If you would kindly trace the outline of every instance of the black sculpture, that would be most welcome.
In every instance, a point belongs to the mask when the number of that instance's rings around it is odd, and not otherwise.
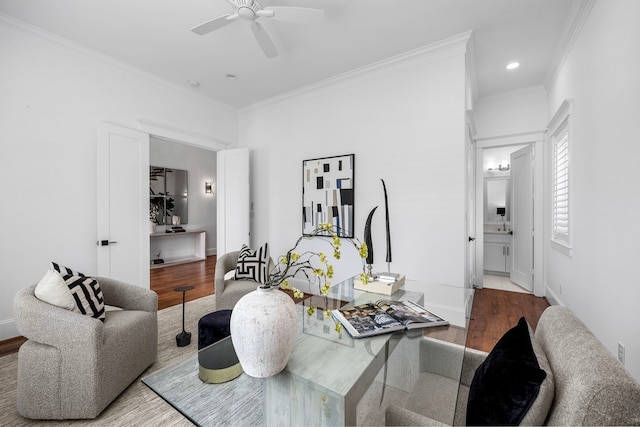
[[[381,179],[384,191],[385,207],[386,235],[386,241],[387,251],[386,255],[387,269],[387,273],[376,273],[375,276],[372,272],[372,265],[374,261],[374,254],[371,233],[371,226],[372,218],[378,206],[374,207],[369,214],[365,224],[364,237],[368,250],[368,254],[366,258],[366,263],[368,267],[368,275],[373,279],[382,278],[390,280],[396,280],[401,276],[398,274],[390,272],[390,264],[392,261],[390,234],[390,229],[389,212],[388,199],[386,185],[383,179]]]
[[[374,260],[374,256],[372,239],[371,234],[371,224],[372,218],[374,213],[377,208],[376,205],[370,212],[366,221],[364,232],[365,245],[367,245],[368,253],[366,259],[366,263],[369,267],[369,275],[371,275],[371,271]]]
[[[385,204],[386,231],[386,241],[387,245],[386,262],[391,264],[392,260],[391,246],[390,237],[389,213],[388,199],[386,187],[385,183],[383,179],[381,179],[383,185]]]

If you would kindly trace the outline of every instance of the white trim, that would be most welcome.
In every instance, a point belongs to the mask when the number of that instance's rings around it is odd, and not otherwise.
[[[562,124],[567,117],[573,114],[573,107],[574,103],[573,99],[565,99],[562,103],[548,124],[547,128],[551,133],[555,132],[558,127]]]
[[[467,122],[469,126],[471,133],[472,140],[471,143],[475,146],[477,146],[477,140],[475,137],[477,130],[476,131],[475,118],[474,110],[470,109],[466,111],[467,115]]]
[[[0,25],[0,33],[14,37],[22,42],[28,43],[40,48],[44,48],[49,50],[54,47],[68,49],[87,56],[102,62],[147,79],[171,89],[176,90],[184,94],[201,99],[219,108],[236,114],[238,110],[195,91],[191,88],[174,83],[161,77],[104,54],[98,52],[87,47],[46,31],[40,28],[24,22],[2,13],[0,13],[0,24],[6,24],[5,26]]]
[[[0,340],[4,340],[9,339],[20,336],[20,334],[18,331],[16,323],[15,318],[9,318],[11,319],[0,320]]]
[[[550,240],[551,246],[551,247],[561,253],[570,257],[572,256],[572,247],[564,241],[555,239],[552,236]]]
[[[529,144],[534,145],[534,175],[533,179],[534,209],[534,249],[533,294],[540,297],[545,296],[546,289],[543,281],[544,275],[544,249],[543,245],[544,229],[544,180],[544,167],[543,163],[545,134],[544,130],[533,131],[480,138],[475,138],[476,144],[476,268],[477,288],[482,288],[484,256],[483,252],[484,240],[484,198],[483,189],[484,177],[482,166],[484,149],[502,146]]]
[[[286,101],[302,95],[310,95],[327,90],[333,91],[348,87],[364,85],[384,75],[392,74],[421,65],[432,63],[448,58],[465,54],[472,31],[467,31],[458,35],[388,58],[317,82],[303,87],[250,105],[240,109],[238,113],[244,113],[270,106],[277,106]]]
[[[525,144],[544,140],[544,136],[545,130],[534,130],[530,131],[503,135],[487,136],[480,136],[474,138],[477,147],[482,148],[487,148],[499,146],[516,145]]]
[[[216,151],[227,149],[230,143],[225,141],[221,141],[213,137],[199,134],[177,127],[169,125],[149,119],[143,118],[137,118],[139,130],[169,141],[198,147]]]
[[[572,5],[572,9],[570,13],[571,17],[568,27],[565,29],[564,34],[548,67],[543,80],[544,87],[548,88],[555,81],[560,70],[564,64],[590,13],[594,5],[596,0],[583,0],[581,1],[574,1]]]
[[[551,305],[554,305],[565,306],[565,305],[561,300],[559,297],[548,284],[545,284],[545,296]]]
[[[466,58],[467,76],[469,83],[470,100],[467,105],[467,109],[473,109],[474,102],[478,99],[477,78],[477,70],[475,58],[475,40],[473,32],[471,32],[467,44]]]
[[[546,91],[546,88],[540,84],[533,85],[506,91],[485,96],[481,97],[478,102],[485,103],[489,103],[505,98],[513,97],[515,95],[521,95],[541,91],[541,90]]]
[[[550,209],[551,209],[550,216],[550,246],[559,252],[570,257],[572,256],[572,223],[573,211],[570,204],[572,183],[571,178],[571,153],[573,144],[572,139],[571,119],[574,103],[572,99],[568,99],[563,101],[549,123],[547,132],[551,153],[551,168]],[[568,159],[567,173],[569,174],[568,189],[569,208],[567,221],[568,225],[568,230],[566,234],[566,239],[556,238],[555,232],[554,211],[554,189],[555,159],[554,155],[556,142],[555,138],[559,131],[563,131],[566,128],[568,135],[567,147],[568,151]]]

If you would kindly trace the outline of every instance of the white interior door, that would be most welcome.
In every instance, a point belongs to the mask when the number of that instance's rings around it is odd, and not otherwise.
[[[150,252],[149,243],[149,134],[115,125],[106,124],[100,127],[98,134],[97,161],[97,272],[99,276],[109,277],[146,288],[150,287],[149,276]]]
[[[228,252],[239,250],[243,244],[250,244],[250,194],[249,165],[249,149],[234,149],[218,151],[217,156],[217,178],[218,182],[217,201],[217,255],[219,256]]]
[[[466,287],[468,291],[465,298],[466,306],[466,316],[470,317],[473,299],[472,290],[476,282],[476,214],[476,193],[476,150],[473,141],[468,122],[466,128],[467,132],[466,136],[467,152],[467,188],[466,223],[467,233],[466,274]]]
[[[511,222],[513,231],[510,280],[515,283],[533,293],[533,188],[533,146],[529,145],[511,154]]]

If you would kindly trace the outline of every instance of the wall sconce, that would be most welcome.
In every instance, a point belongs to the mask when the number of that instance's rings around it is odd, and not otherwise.
[[[205,194],[213,194],[212,186],[212,182],[205,182]]]

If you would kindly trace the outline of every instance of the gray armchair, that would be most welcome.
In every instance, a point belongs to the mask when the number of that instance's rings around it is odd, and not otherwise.
[[[238,259],[239,251],[234,251],[225,254],[219,257],[216,262],[215,275],[215,294],[216,310],[232,309],[240,298],[250,292],[255,290],[259,286],[258,282],[251,280],[237,280],[233,279],[225,280],[225,274],[235,269],[237,265]],[[268,271],[271,271],[275,266],[272,259],[269,259]]]
[[[14,296],[14,311],[18,332],[28,339],[19,349],[18,366],[17,408],[22,416],[34,419],[84,419],[96,417],[149,366],[157,359],[157,296],[155,292],[108,278],[96,277],[102,290],[105,304],[122,308],[122,310],[108,311],[104,321],[51,305],[36,298],[34,292],[36,284],[21,290]]]
[[[580,320],[567,307],[551,306],[546,309],[539,320],[535,334],[534,349],[538,344],[546,356],[549,365],[547,375],[553,379],[553,393],[550,410],[536,414],[546,418],[543,425],[640,425],[640,385],[624,368]],[[420,363],[426,367],[427,374],[418,378],[413,391],[404,405],[390,405],[386,410],[385,419],[386,425],[401,426],[430,426],[447,424],[464,425],[470,386],[477,368],[487,358],[487,353],[431,339],[423,339],[420,354]],[[442,405],[433,404],[444,391],[447,403],[444,412]],[[458,368],[460,354],[464,355],[461,372]],[[527,422],[525,417],[522,425],[532,425]],[[446,388],[441,384],[449,384]]]

